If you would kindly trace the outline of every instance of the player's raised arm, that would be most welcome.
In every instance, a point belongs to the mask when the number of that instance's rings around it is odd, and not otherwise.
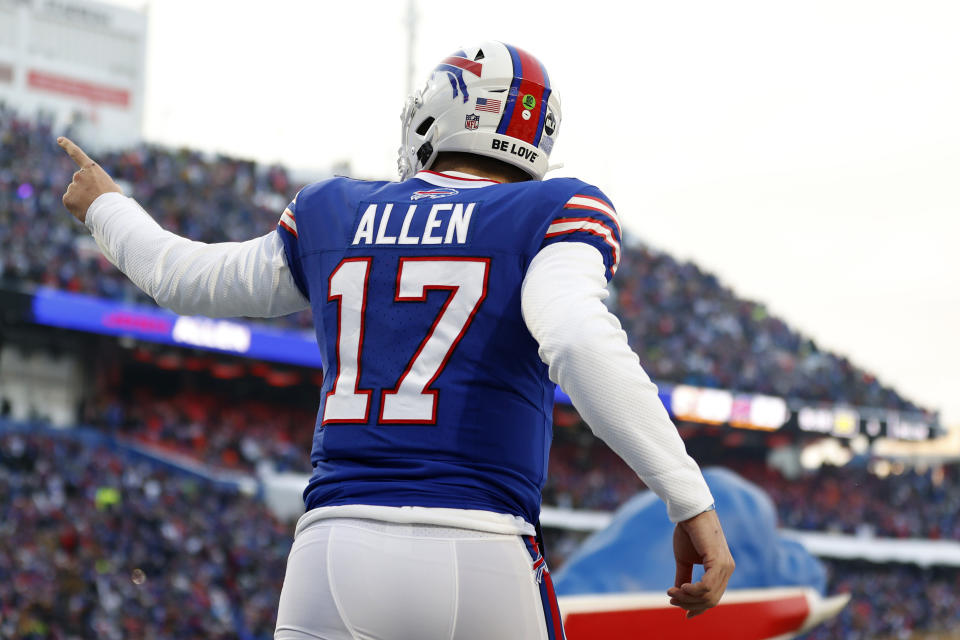
[[[684,445],[658,397],[657,389],[643,370],[615,316],[607,310],[602,300],[607,296],[605,275],[615,263],[615,257],[603,256],[598,246],[576,241],[560,242],[544,247],[533,260],[524,279],[521,298],[524,321],[539,345],[540,358],[548,365],[551,380],[561,385],[595,434],[606,442],[667,505],[669,518],[677,524],[674,542],[677,571],[674,587],[670,589],[671,603],[688,611],[689,616],[696,615],[717,604],[735,567],[713,507],[713,498],[696,463],[687,454]],[[690,584],[693,563],[705,565],[706,572],[701,582]]]
[[[65,137],[59,137],[58,143],[79,167],[62,199],[65,207],[91,230],[94,238],[106,257],[157,303],[178,313],[218,317],[241,316],[266,317],[283,315],[304,309],[309,304],[295,284],[288,267],[282,241],[276,231],[248,242],[207,244],[192,241],[164,230],[131,198],[125,197],[113,179],[77,145]]]
[[[76,164],[78,168],[62,199],[64,206],[81,222],[85,222],[87,211],[92,203],[102,194],[114,192],[122,194],[122,190],[100,166],[88,157],[86,153],[77,145],[66,137],[58,137],[57,142]]]

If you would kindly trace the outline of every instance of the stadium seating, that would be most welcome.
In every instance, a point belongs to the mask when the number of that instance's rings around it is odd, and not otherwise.
[[[913,404],[846,359],[823,350],[756,303],[739,299],[712,275],[639,243],[625,249],[611,302],[648,371],[655,380],[799,398],[902,410],[916,410]],[[58,146],[49,124],[19,117],[0,106],[0,245],[0,286],[15,287],[44,285],[116,299],[144,302],[146,297],[101,257],[86,232],[63,208],[59,200],[75,167]],[[206,157],[196,152],[143,146],[123,152],[107,154],[97,159],[165,228],[196,240],[211,242],[246,240],[274,229],[279,214],[297,189],[284,169],[223,157]],[[312,326],[308,312],[277,321],[300,328]]]
[[[70,434],[38,435],[34,433],[0,433],[0,637],[29,639],[132,638],[240,638],[271,639],[292,529],[275,521],[259,501],[133,456],[108,439]]]
[[[39,638],[81,638],[174,637],[182,639],[270,638],[293,524],[277,522],[259,501],[179,471],[171,470],[132,452],[114,439],[78,430],[45,432],[31,426],[29,434],[0,419],[0,637]],[[854,600],[837,618],[807,634],[806,640],[899,638],[912,631],[939,632],[960,626],[960,572],[955,569],[922,569],[914,566],[827,560],[828,593],[851,592]],[[548,537],[549,559],[555,570],[563,564],[558,541],[553,534]]]
[[[98,431],[74,430],[26,434],[0,419],[0,637],[43,638],[107,637],[270,638],[292,527],[276,521],[257,500],[146,460],[135,450],[186,455],[206,465],[249,473],[264,462],[279,470],[307,470],[314,416],[310,408],[185,389],[166,394],[136,387],[126,394],[100,394],[81,417]],[[842,357],[823,350],[756,303],[739,299],[713,275],[636,242],[626,249],[609,302],[655,380],[909,411],[918,407]],[[55,133],[42,118],[23,118],[0,106],[0,288],[27,289],[43,285],[118,300],[150,302],[100,256],[85,230],[61,207],[60,198],[74,167],[55,143]],[[245,239],[267,233],[298,187],[283,168],[193,152],[145,146],[97,158],[168,230],[208,242]],[[732,456],[728,463],[765,488],[776,503],[780,524],[794,529],[960,540],[960,468],[878,476],[863,467],[825,468],[796,480]],[[837,619],[807,635],[808,639],[908,637],[909,630],[937,632],[960,626],[960,571],[827,560],[829,593],[851,590],[854,601]],[[644,487],[617,457],[576,423],[557,429],[544,503],[579,509],[612,510]],[[547,530],[549,559],[557,569],[583,535]],[[275,321],[302,329],[312,324],[308,313]]]
[[[117,395],[105,395],[88,411],[88,422],[104,431],[159,450],[175,451],[220,469],[251,472],[265,462],[277,471],[309,472],[308,456],[315,416],[309,409],[206,392],[187,391],[164,397],[142,388],[123,400]],[[789,479],[777,470],[730,455],[723,462],[766,489],[776,503],[781,526],[793,529],[898,538],[960,539],[960,470],[954,466],[918,471],[907,471],[880,477],[861,465],[850,464],[841,468],[825,466],[798,479]],[[544,495],[544,504],[566,508],[611,511],[645,488],[634,472],[582,424],[557,428]]]
[[[315,411],[288,407],[280,404],[220,395],[210,392],[184,392],[170,396],[162,396],[146,388],[138,388],[125,400],[116,394],[103,394],[88,412],[89,423],[108,433],[158,450],[174,452],[188,456],[218,469],[251,472],[261,463],[268,463],[276,471],[294,470],[303,473],[309,472],[309,452],[313,434]]]

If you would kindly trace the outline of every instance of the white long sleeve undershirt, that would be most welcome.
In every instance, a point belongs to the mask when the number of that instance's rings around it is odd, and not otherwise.
[[[532,260],[522,286],[521,301],[523,316],[528,329],[539,344],[539,356],[548,367],[551,380],[562,387],[594,433],[611,447],[667,505],[669,518],[675,523],[705,511],[714,501],[697,464],[686,452],[684,444],[659,398],[657,389],[642,368],[638,357],[630,348],[619,321],[602,303],[607,296],[604,262],[599,250],[583,242],[555,243],[543,249]]]
[[[601,302],[607,296],[604,261],[598,250],[584,243],[562,242],[543,248],[533,260],[522,284],[521,303],[524,322],[540,346],[539,355],[549,369],[550,378],[566,391],[595,434],[613,449],[667,505],[669,518],[676,523],[694,516],[708,508],[714,501],[696,463],[688,456],[683,443],[659,399],[657,391],[630,348],[618,321]],[[295,284],[277,231],[247,242],[208,244],[191,241],[162,229],[134,200],[112,192],[98,197],[87,212],[86,224],[106,257],[159,304],[178,313],[191,315],[268,317],[288,314],[310,306]]]
[[[286,260],[281,239],[276,231],[250,241],[209,244],[189,240],[163,229],[131,198],[113,192],[100,195],[88,209],[85,222],[105,257],[161,306],[180,314],[214,317],[271,317],[284,315],[308,308],[309,303],[296,286]]]

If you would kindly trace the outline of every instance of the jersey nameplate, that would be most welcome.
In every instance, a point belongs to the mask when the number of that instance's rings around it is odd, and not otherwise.
[[[462,245],[467,242],[469,229],[476,203],[441,203],[425,205],[420,204],[370,203],[358,220],[351,246],[374,245]]]

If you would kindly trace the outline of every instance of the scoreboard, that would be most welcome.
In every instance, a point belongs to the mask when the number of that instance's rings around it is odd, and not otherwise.
[[[32,118],[40,114],[50,119],[59,132],[69,126],[75,136],[95,150],[130,146],[139,142],[142,136],[146,61],[147,13],[90,0],[0,0],[0,99],[22,116]]]

